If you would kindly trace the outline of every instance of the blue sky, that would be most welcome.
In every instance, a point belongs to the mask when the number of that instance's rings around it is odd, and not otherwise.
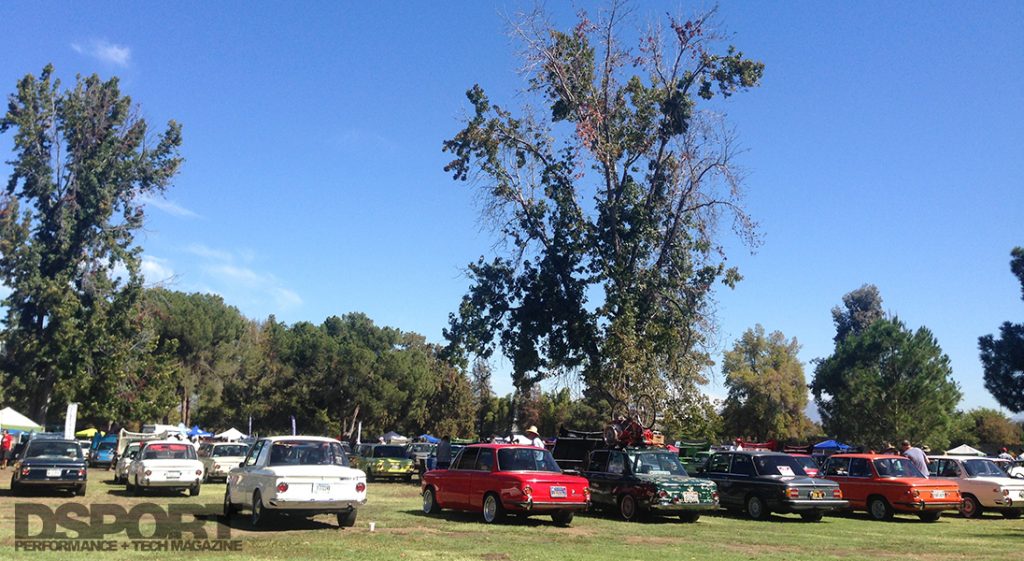
[[[479,82],[495,101],[513,107],[520,103],[515,46],[506,36],[506,19],[528,4],[510,2],[272,3],[7,2],[0,4],[0,91],[10,93],[19,78],[52,62],[67,84],[78,73],[117,76],[155,129],[172,117],[184,124],[184,169],[164,199],[152,201],[144,234],[147,279],[179,290],[216,292],[252,318],[319,322],[330,315],[362,310],[379,323],[422,333],[435,342],[468,284],[460,269],[491,249],[494,240],[479,219],[472,190],[445,175],[441,142],[458,130],[467,88]],[[1024,321],[1024,304],[1008,266],[1010,248],[1024,244],[1024,4],[1017,2],[721,3],[720,16],[735,45],[767,66],[762,86],[723,105],[747,151],[739,157],[747,173],[747,209],[760,223],[765,242],[754,254],[730,241],[730,260],[746,277],[736,290],[719,292],[720,342],[725,348],[756,322],[800,341],[809,379],[812,359],[830,354],[834,330],[829,313],[845,293],[869,282],[879,286],[886,307],[912,327],[928,326],[948,354],[965,395],[961,407],[997,406],[982,385],[976,337],[996,331],[1001,321]],[[665,12],[689,14],[697,4],[643,2],[636,5],[637,23],[664,21]],[[573,7],[553,2],[553,19],[564,28],[572,23]],[[0,137],[0,154],[10,154],[10,135]],[[724,396],[718,372],[709,393]],[[512,384],[502,377],[495,389],[508,392]]]

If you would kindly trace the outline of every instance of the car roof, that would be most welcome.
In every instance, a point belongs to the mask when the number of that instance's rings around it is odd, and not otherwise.
[[[38,443],[55,443],[53,442],[59,443],[81,445],[77,440],[64,439],[60,438],[43,438],[41,439],[34,439],[28,442],[29,444]]]
[[[494,449],[517,448],[523,448],[544,449],[535,446],[512,443],[480,443],[467,445],[466,448],[479,448]]]
[[[721,451],[716,453],[731,453],[748,455],[755,456],[784,456],[789,457],[790,455],[785,453],[779,452],[760,450],[737,450],[733,451]]]
[[[153,444],[174,444],[191,445],[191,443],[187,441],[179,440],[153,440],[149,441],[145,441],[145,447]]]
[[[873,454],[869,453],[846,453],[842,454],[835,454],[829,457],[852,458],[879,459],[906,459],[905,456],[890,454],[881,454],[877,453]]]
[[[284,441],[304,440],[322,442],[330,442],[341,443],[337,439],[328,437],[318,436],[292,435],[280,435],[276,436],[264,437],[263,440],[269,440],[273,442]]]

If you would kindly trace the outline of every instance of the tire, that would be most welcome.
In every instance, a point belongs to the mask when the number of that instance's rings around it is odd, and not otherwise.
[[[1017,519],[1021,518],[1022,514],[1022,509],[1011,509],[1009,510],[1003,510],[1002,513],[1003,517],[1007,519]]]
[[[136,496],[140,496],[143,490],[139,484],[138,485],[138,480],[137,475],[135,481],[131,487],[130,491],[132,495]]]
[[[12,478],[10,487],[11,495],[18,496],[22,494],[22,486],[19,482],[15,481],[13,477]]]
[[[918,513],[918,517],[925,522],[935,522],[939,520],[941,516],[941,511],[931,511],[929,512],[924,512]]]
[[[575,514],[571,511],[556,511],[551,514],[552,521],[557,525],[564,527],[568,526],[571,524]]]
[[[129,495],[134,495],[135,493],[134,489],[134,485],[132,484],[131,479],[126,476],[125,479],[124,483],[126,487],[126,493]]]
[[[225,493],[223,509],[223,517],[226,522],[230,521],[231,517],[238,512],[238,507],[233,504],[230,500],[230,494],[229,489],[225,489]]]
[[[339,528],[347,528],[352,527],[355,525],[357,517],[357,510],[353,508],[347,512],[341,512],[337,513],[337,520]]]
[[[752,495],[747,498],[746,505],[746,512],[749,517],[754,520],[767,520],[770,516],[770,511],[764,501],[757,495]]]
[[[484,521],[489,524],[493,524],[503,522],[505,515],[505,510],[500,500],[497,495],[493,493],[489,493],[484,498],[482,513]]]
[[[436,499],[436,493],[434,487],[428,487],[423,494],[423,512],[427,514],[436,514],[441,512],[441,508]]]
[[[413,480],[413,474],[409,474],[405,476],[404,479],[406,483],[411,483]]]
[[[698,521],[701,516],[701,512],[684,512],[679,514],[680,520],[685,523],[694,523]]]
[[[823,512],[817,511],[813,511],[809,512],[805,512],[800,514],[803,521],[808,522],[816,523],[821,521],[823,517]]]
[[[190,487],[189,490],[189,496],[197,496],[200,494],[201,490],[201,485],[200,483],[196,483],[196,484]]]
[[[264,528],[272,517],[271,513],[266,510],[262,500],[261,494],[259,490],[255,490],[253,495],[252,510],[251,508],[250,523],[253,528]]]
[[[641,519],[639,507],[635,499],[631,494],[621,495],[618,502],[619,513],[623,520],[632,522]]]
[[[960,514],[965,518],[977,518],[981,516],[984,510],[975,496],[967,494],[969,495],[964,495],[960,510]]]
[[[882,497],[874,496],[869,499],[867,506],[868,513],[871,518],[877,521],[887,521],[892,519],[894,513],[892,508],[886,500]]]
[[[75,488],[74,493],[74,495],[79,496],[86,496],[87,486],[88,485],[84,484]]]

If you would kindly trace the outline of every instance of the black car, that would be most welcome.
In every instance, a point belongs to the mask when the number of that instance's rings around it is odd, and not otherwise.
[[[27,443],[14,467],[11,483],[11,493],[17,495],[27,487],[71,490],[78,495],[85,495],[87,480],[86,462],[80,444],[74,440],[56,439],[33,439]]]
[[[842,493],[837,483],[823,479],[808,477],[799,463],[789,454],[761,451],[729,451],[715,453],[697,473],[714,481],[718,486],[720,505],[734,512],[745,511],[752,519],[765,520],[773,513],[798,513],[805,521],[819,521],[826,511],[848,508],[848,502],[842,498]]]

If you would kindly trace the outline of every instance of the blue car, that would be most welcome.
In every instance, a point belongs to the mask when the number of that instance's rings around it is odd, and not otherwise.
[[[89,465],[92,467],[100,466],[109,467],[116,461],[115,455],[117,444],[117,437],[105,437],[94,442],[89,455]]]

